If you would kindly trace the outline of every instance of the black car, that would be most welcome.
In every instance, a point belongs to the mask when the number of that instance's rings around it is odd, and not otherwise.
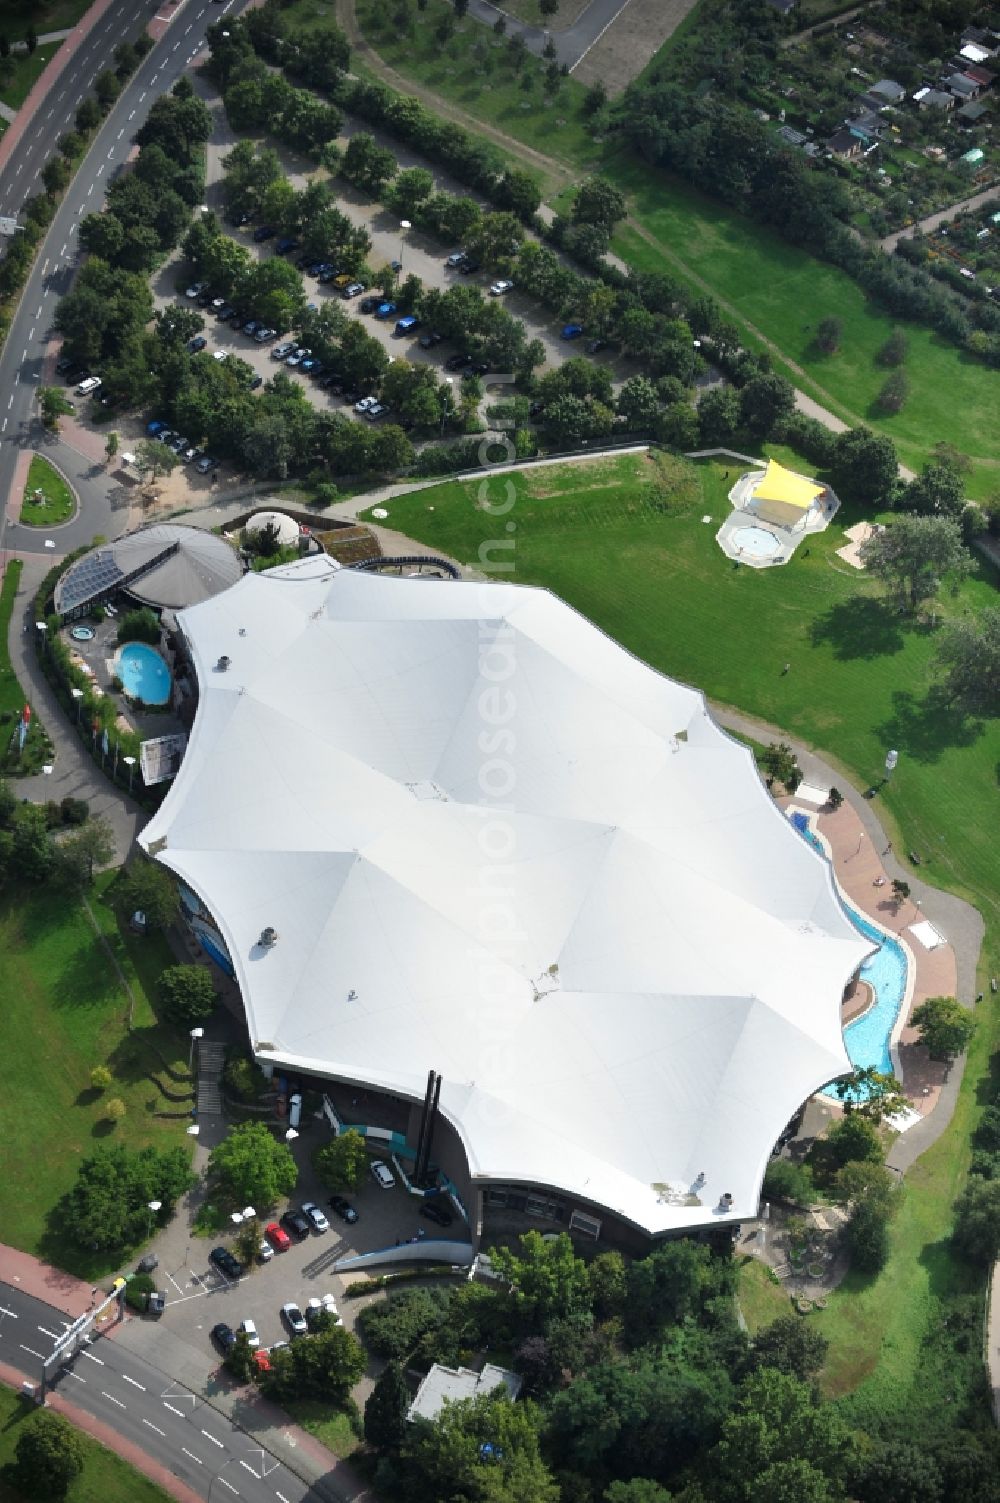
[[[198,295],[196,300],[198,305],[202,307],[207,307],[214,299],[216,295],[211,288],[205,287]]]
[[[288,1210],[280,1218],[280,1223],[289,1232],[302,1239],[309,1235],[311,1229],[309,1219],[298,1210]]]
[[[478,363],[473,363],[465,370],[464,374],[471,377],[480,377],[489,373],[490,368],[488,364]]]
[[[263,383],[263,377],[257,373],[250,383],[249,390],[257,390]]]
[[[137,1273],[144,1274],[150,1274],[158,1265],[158,1259],[157,1255],[153,1253],[145,1254],[139,1261],[136,1269]]]
[[[236,1337],[234,1332],[228,1324],[221,1322],[212,1327],[211,1338],[225,1355],[236,1345]]]
[[[355,1208],[342,1195],[332,1195],[327,1203],[340,1219],[349,1224],[357,1222],[358,1214]]]
[[[229,1249],[220,1246],[213,1249],[209,1256],[209,1261],[226,1277],[233,1280],[238,1280],[244,1271],[242,1266]]]
[[[607,341],[603,339],[598,338],[589,342],[586,348],[588,354],[595,354],[607,347]]]
[[[207,345],[207,340],[203,335],[199,335],[192,338],[188,343],[188,349],[190,353],[195,354],[205,349]]]
[[[381,294],[376,295],[370,295],[362,298],[358,305],[359,311],[364,314],[369,314],[374,312],[384,300]]]
[[[445,363],[445,368],[451,371],[455,371],[463,369],[473,363],[472,356],[465,354],[457,354],[450,357]]]
[[[55,370],[58,375],[66,375],[75,371],[77,367],[75,361],[68,357],[63,357],[55,364]]]
[[[450,1226],[454,1219],[452,1214],[445,1206],[441,1197],[423,1201],[419,1208],[419,1214],[423,1216],[442,1227]]]
[[[164,1313],[166,1302],[166,1294],[157,1290],[148,1295],[147,1312],[151,1315],[158,1318]]]
[[[443,335],[435,331],[429,331],[421,336],[418,342],[421,348],[428,350],[434,347],[443,341]]]
[[[265,225],[255,230],[253,234],[253,240],[257,243],[261,243],[267,240],[274,238],[276,231],[273,227]]]
[[[74,363],[69,363],[61,373],[67,386],[77,385],[83,380],[87,373],[86,369]]]
[[[293,237],[285,237],[278,241],[276,248],[276,253],[282,255],[298,248],[299,242],[297,238]]]
[[[218,310],[216,315],[218,319],[223,322],[229,322],[237,316],[235,308],[226,303]]]
[[[479,261],[471,258],[466,258],[460,266],[459,271],[463,274],[473,274],[480,270],[481,264]]]

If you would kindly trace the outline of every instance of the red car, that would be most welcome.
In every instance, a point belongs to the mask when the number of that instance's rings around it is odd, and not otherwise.
[[[255,1369],[258,1374],[269,1372],[273,1369],[270,1360],[269,1355],[266,1349],[260,1348],[253,1352],[253,1360]]]
[[[266,1225],[265,1234],[277,1251],[286,1251],[291,1245],[291,1239],[286,1231],[275,1221]]]

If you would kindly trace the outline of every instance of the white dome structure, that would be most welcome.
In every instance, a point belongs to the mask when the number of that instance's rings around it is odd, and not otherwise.
[[[338,569],[323,556],[245,579],[179,617],[200,682],[200,702],[186,758],[166,798],[140,838],[213,912],[234,962],[254,1050],[273,1064],[421,1100],[429,1068],[443,1076],[439,1109],[460,1137],[473,1183],[547,1186],[618,1217],[648,1236],[754,1216],[768,1155],[783,1126],[812,1092],[851,1068],[840,1031],[842,990],[872,947],[845,916],[828,864],[792,828],[767,794],[750,754],[715,725],[700,694],[654,672],[545,590],[488,583],[398,579]]]
[[[295,543],[300,533],[299,525],[287,514],[274,510],[266,510],[252,514],[245,525],[245,532],[252,534],[263,531],[271,525],[275,528],[279,547],[284,547]]]

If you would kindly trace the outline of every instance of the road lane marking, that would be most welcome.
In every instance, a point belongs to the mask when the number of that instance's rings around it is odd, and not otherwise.
[[[8,405],[8,410],[12,409],[14,399],[13,394],[11,394]]]
[[[41,317],[42,311],[43,311],[42,304],[40,304],[35,318]],[[42,268],[43,274],[48,264],[47,259]]]
[[[38,1359],[44,1361],[43,1355],[22,1343],[20,1345],[21,1349],[36,1357]]]
[[[89,185],[87,197],[89,197],[92,194],[94,186],[93,182]]]
[[[285,1498],[285,1496],[276,1490],[276,1495],[280,1502],[281,1503],[289,1503],[289,1500]]]
[[[19,1318],[17,1313],[4,1307],[0,1306],[0,1314],[11,1317],[15,1319]]]
[[[142,1391],[146,1391],[145,1386],[127,1374],[121,1373],[120,1375],[123,1379]]]
[[[217,1445],[221,1449],[225,1448],[224,1443],[215,1437],[209,1432],[203,1429],[202,1429],[201,1433],[213,1443]]]
[[[136,112],[137,111],[133,109],[130,114],[128,118],[130,120],[135,117]]]
[[[217,1474],[217,1480],[237,1496],[240,1496],[238,1490],[222,1476]]]
[[[190,1452],[187,1448],[182,1446],[180,1450],[199,1465],[203,1464],[200,1458],[197,1457],[194,1453]]]
[[[102,1391],[102,1396],[107,1399],[118,1407],[122,1408],[123,1410],[127,1407],[124,1403],[105,1391]]]
[[[146,95],[147,91],[143,91],[143,92],[140,96],[140,104],[146,97]]]
[[[193,28],[194,22],[190,22],[183,35],[187,35]]]
[[[0,429],[0,432],[5,432],[7,427],[8,419],[4,418],[3,420],[2,429]]]
[[[152,1422],[147,1418],[143,1417],[142,1421],[145,1425],[153,1430],[162,1437],[166,1437],[166,1432]]]
[[[78,1375],[69,1366],[64,1366],[60,1369],[64,1374],[80,1382],[85,1384],[86,1380]]]
[[[26,345],[22,353],[22,363],[27,361],[28,357],[28,350]]]
[[[59,1339],[58,1334],[50,1331],[39,1325],[37,1328],[40,1332],[55,1341]]]
[[[261,1477],[247,1461],[241,1458],[239,1464],[249,1471],[257,1480],[261,1480]]]
[[[67,243],[64,243],[61,250],[60,254],[60,258],[65,255],[67,248]]]
[[[117,139],[120,140],[124,134],[124,127],[119,131]],[[110,152],[109,155],[110,157]]]
[[[53,110],[51,107],[44,118],[47,120],[52,116]]]
[[[180,1417],[185,1417],[184,1412],[176,1408],[175,1406],[164,1400],[164,1406]]]
[[[89,1351],[84,1350],[83,1355],[92,1361],[93,1361],[99,1365],[105,1365],[103,1359],[101,1359]]]
[[[35,325],[33,324],[29,332],[28,338],[29,340],[34,337],[35,329]],[[52,1333],[45,1332],[45,1334],[50,1334]],[[39,1329],[43,1329],[40,1326]]]

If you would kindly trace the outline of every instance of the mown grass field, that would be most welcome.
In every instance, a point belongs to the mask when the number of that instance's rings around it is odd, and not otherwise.
[[[127,1027],[129,1000],[81,904],[56,891],[8,890],[0,901],[0,1014],[4,1018],[5,1084],[0,1103],[0,1138],[5,1144],[5,1170],[0,1179],[0,1218],[4,1240],[88,1278],[106,1271],[106,1263],[94,1262],[81,1248],[63,1242],[50,1213],[74,1180],[77,1164],[99,1144],[118,1140],[135,1149],[148,1144],[164,1147],[185,1142],[185,1121],[155,1118],[154,1111],[180,1109],[163,1099],[148,1072],[159,1075],[171,1090],[184,1089],[167,1081],[153,1046],[180,1072],[186,1069],[187,1057],[183,1042],[171,1029],[158,1025],[150,1002],[156,975],[172,959],[163,939],[154,935],[142,940],[123,934],[101,896],[113,878],[103,873],[89,902],[136,999],[132,1032]],[[126,1103],[127,1116],[114,1127],[103,1118],[103,1102],[116,1095]],[[116,1078],[104,1094],[90,1088],[90,1069],[106,1063]]]
[[[910,346],[905,368],[911,392],[902,412],[892,417],[880,414],[876,400],[887,373],[876,362],[877,352],[897,323],[871,303],[852,279],[677,181],[618,156],[612,174],[629,196],[636,221],[656,240],[653,246],[631,226],[621,226],[614,243],[619,255],[640,269],[677,270],[673,257],[778,346],[782,355],[805,372],[805,383],[794,370],[785,373],[852,425],[862,421],[891,435],[904,462],[917,469],[938,440],[952,443],[977,461],[969,492],[983,498],[1000,489],[1000,427],[994,416],[1000,409],[1000,371],[988,368],[919,325],[903,324]],[[829,356],[816,349],[815,332],[820,319],[830,314],[841,319],[844,332],[839,352]]]
[[[24,694],[11,665],[8,643],[9,628],[22,569],[22,562],[16,559],[9,562],[4,572],[0,594],[0,714],[18,714],[24,705]],[[0,723],[0,743],[5,745],[10,733],[10,722]]]
[[[15,110],[19,109],[51,58],[58,50],[60,43],[49,43],[38,46],[33,54],[29,55],[23,50],[13,51],[0,67],[0,101]]]
[[[994,974],[1000,962],[1000,852],[996,838],[997,769],[1000,765],[1000,723],[977,724],[940,716],[928,704],[935,633],[924,626],[906,624],[883,607],[878,589],[834,556],[855,516],[845,507],[834,525],[779,571],[737,569],[720,552],[713,537],[728,509],[726,465],[624,456],[462,484],[450,482],[389,501],[389,526],[462,560],[477,561],[481,546],[506,535],[484,508],[514,496],[504,519],[515,523],[514,572],[497,578],[548,586],[651,665],[803,738],[864,788],[878,775],[887,746],[899,749],[900,763],[879,810],[898,850],[922,854],[921,876],[961,893],[980,908],[988,922],[982,974]],[[976,1344],[956,1356],[955,1339],[940,1324],[966,1293],[982,1320],[981,1280],[949,1255],[951,1207],[967,1168],[969,1132],[985,1098],[981,1088],[1000,1034],[997,1005],[984,1003],[955,1118],[947,1133],[908,1175],[905,1201],[893,1227],[891,1262],[877,1279],[852,1278],[814,1318],[832,1343],[823,1386],[861,1418],[868,1404],[882,1415],[926,1410],[928,1425],[958,1412],[944,1408],[945,1397],[971,1393],[976,1379]],[[941,596],[942,614],[975,609],[996,601],[996,582],[982,570],[954,596]],[[756,1275],[745,1271],[741,1285],[748,1320],[764,1321],[777,1304]]]
[[[113,1453],[85,1435],[80,1434],[85,1454],[84,1468],[65,1494],[65,1503],[168,1503],[169,1495]],[[28,1498],[2,1477],[2,1469],[13,1462],[22,1427],[32,1412],[17,1394],[0,1386],[0,1503],[31,1503]]]
[[[39,455],[34,455],[31,461],[20,514],[20,523],[35,527],[45,527],[57,525],[71,518],[76,509],[75,497],[68,483],[48,461]]]

